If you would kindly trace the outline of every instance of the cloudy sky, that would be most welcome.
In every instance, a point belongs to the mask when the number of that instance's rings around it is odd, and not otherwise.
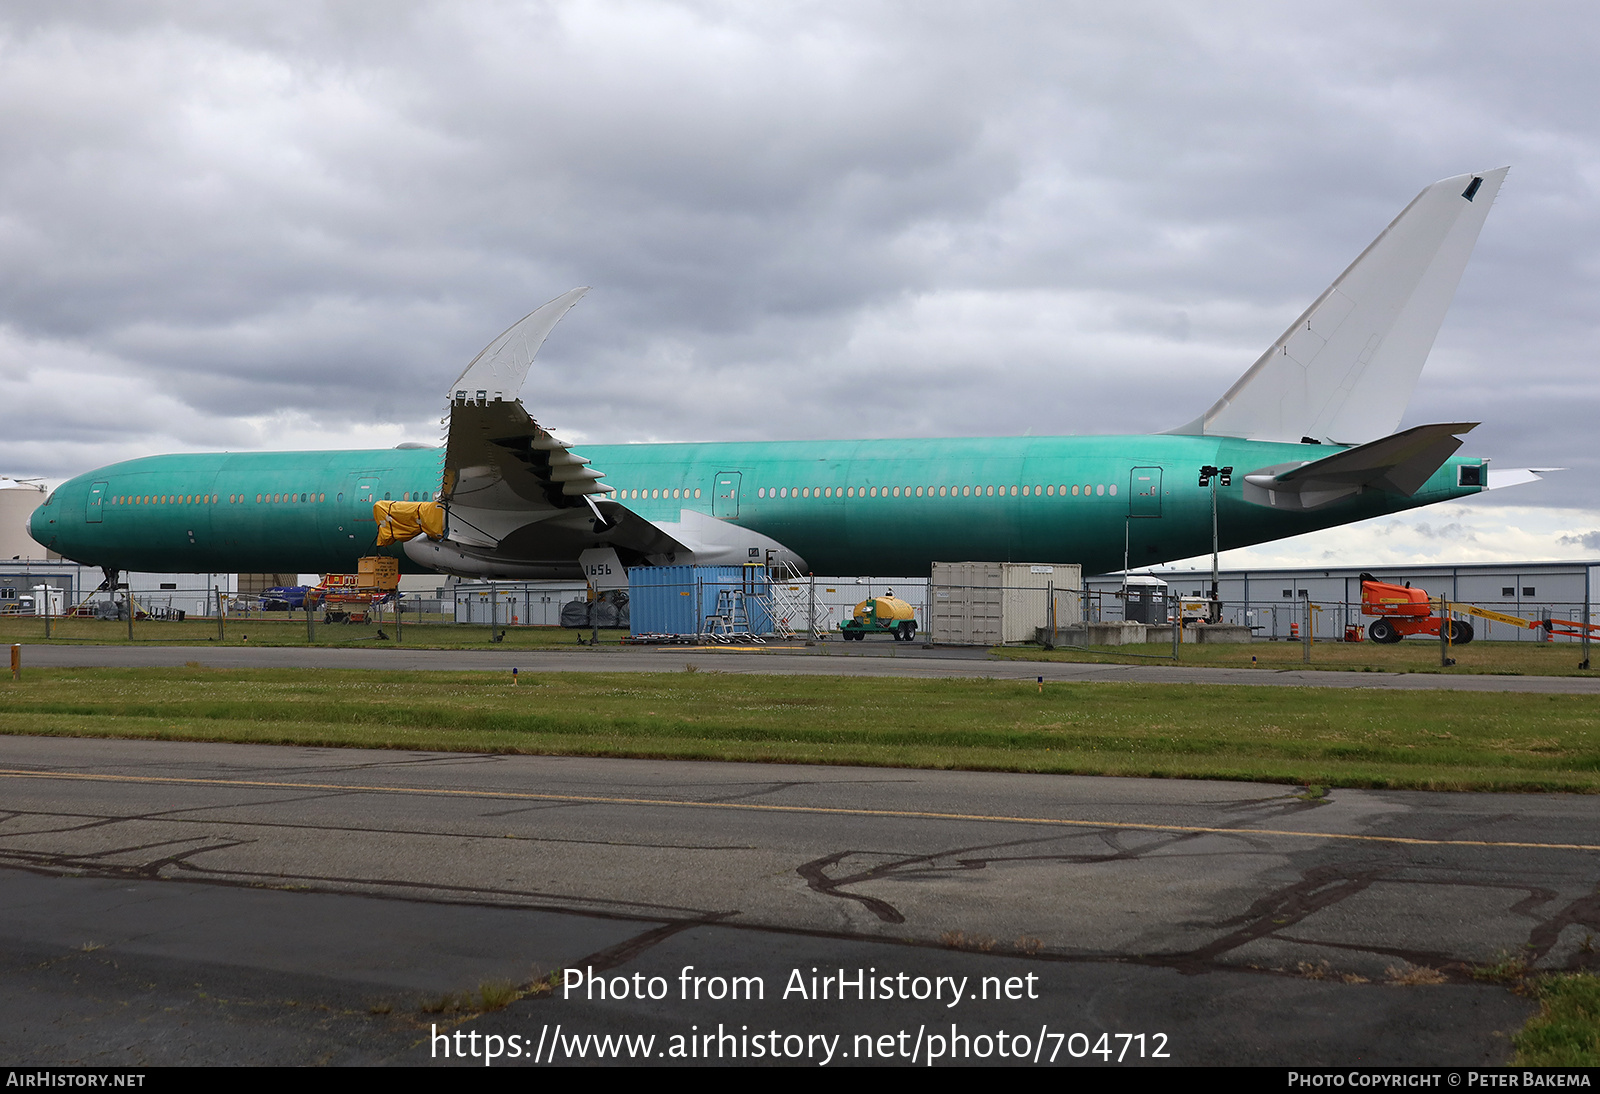
[[[1149,432],[1188,421],[1213,401],[1425,184],[1450,174],[1513,165],[1403,424],[1481,420],[1466,449],[1505,466],[1571,467],[1540,485],[1240,553],[1237,562],[1600,557],[1600,494],[1590,429],[1600,409],[1595,357],[1600,325],[1600,11],[1591,4],[613,3],[54,3],[0,2],[0,473],[58,480],[115,460],[162,451],[380,446],[437,439],[447,384],[484,344],[530,309],[580,283],[595,287],[550,337],[523,393],[534,416],[574,441]]]

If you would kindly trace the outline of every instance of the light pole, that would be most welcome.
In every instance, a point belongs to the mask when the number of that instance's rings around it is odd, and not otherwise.
[[[1219,576],[1219,539],[1217,489],[1219,484],[1225,488],[1231,485],[1232,466],[1220,467],[1205,464],[1199,471],[1199,487],[1210,487],[1212,518],[1213,546],[1213,560],[1210,591],[1210,606],[1208,610],[1208,623],[1220,622]]]

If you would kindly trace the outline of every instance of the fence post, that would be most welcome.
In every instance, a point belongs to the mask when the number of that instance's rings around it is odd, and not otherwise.
[[[814,573],[808,573],[808,614],[807,633],[805,645],[809,648],[816,645],[816,612],[815,579]]]
[[[1455,661],[1449,656],[1450,648],[1449,633],[1451,629],[1451,621],[1449,613],[1448,602],[1442,593],[1439,600],[1441,618],[1439,627],[1440,647],[1440,661],[1441,667],[1448,667],[1454,665]]]
[[[1174,595],[1167,598],[1169,602],[1169,612],[1172,624],[1172,658],[1176,663],[1180,658],[1182,616],[1181,607],[1181,597]]]
[[[1589,568],[1585,567],[1585,584],[1583,618],[1583,626],[1581,630],[1582,654],[1583,659],[1579,667],[1586,670],[1590,668],[1590,632],[1589,627],[1591,622],[1589,580]]]
[[[1306,595],[1303,600],[1305,606],[1304,615],[1305,620],[1302,638],[1303,650],[1303,663],[1309,664],[1311,660],[1312,628],[1313,615],[1310,596]]]

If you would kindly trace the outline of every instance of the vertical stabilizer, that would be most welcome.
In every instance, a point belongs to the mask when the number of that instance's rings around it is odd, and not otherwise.
[[[1396,432],[1491,205],[1509,168],[1447,178],[1424,189],[1204,416],[1171,432],[1283,441],[1310,439],[1337,444],[1359,444]]]

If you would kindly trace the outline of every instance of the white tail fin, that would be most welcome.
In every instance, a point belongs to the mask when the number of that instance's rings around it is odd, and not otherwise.
[[[1309,439],[1338,444],[1358,444],[1393,433],[1401,420],[1492,203],[1509,168],[1447,178],[1424,189],[1209,411],[1193,422],[1169,432],[1286,441]]]

